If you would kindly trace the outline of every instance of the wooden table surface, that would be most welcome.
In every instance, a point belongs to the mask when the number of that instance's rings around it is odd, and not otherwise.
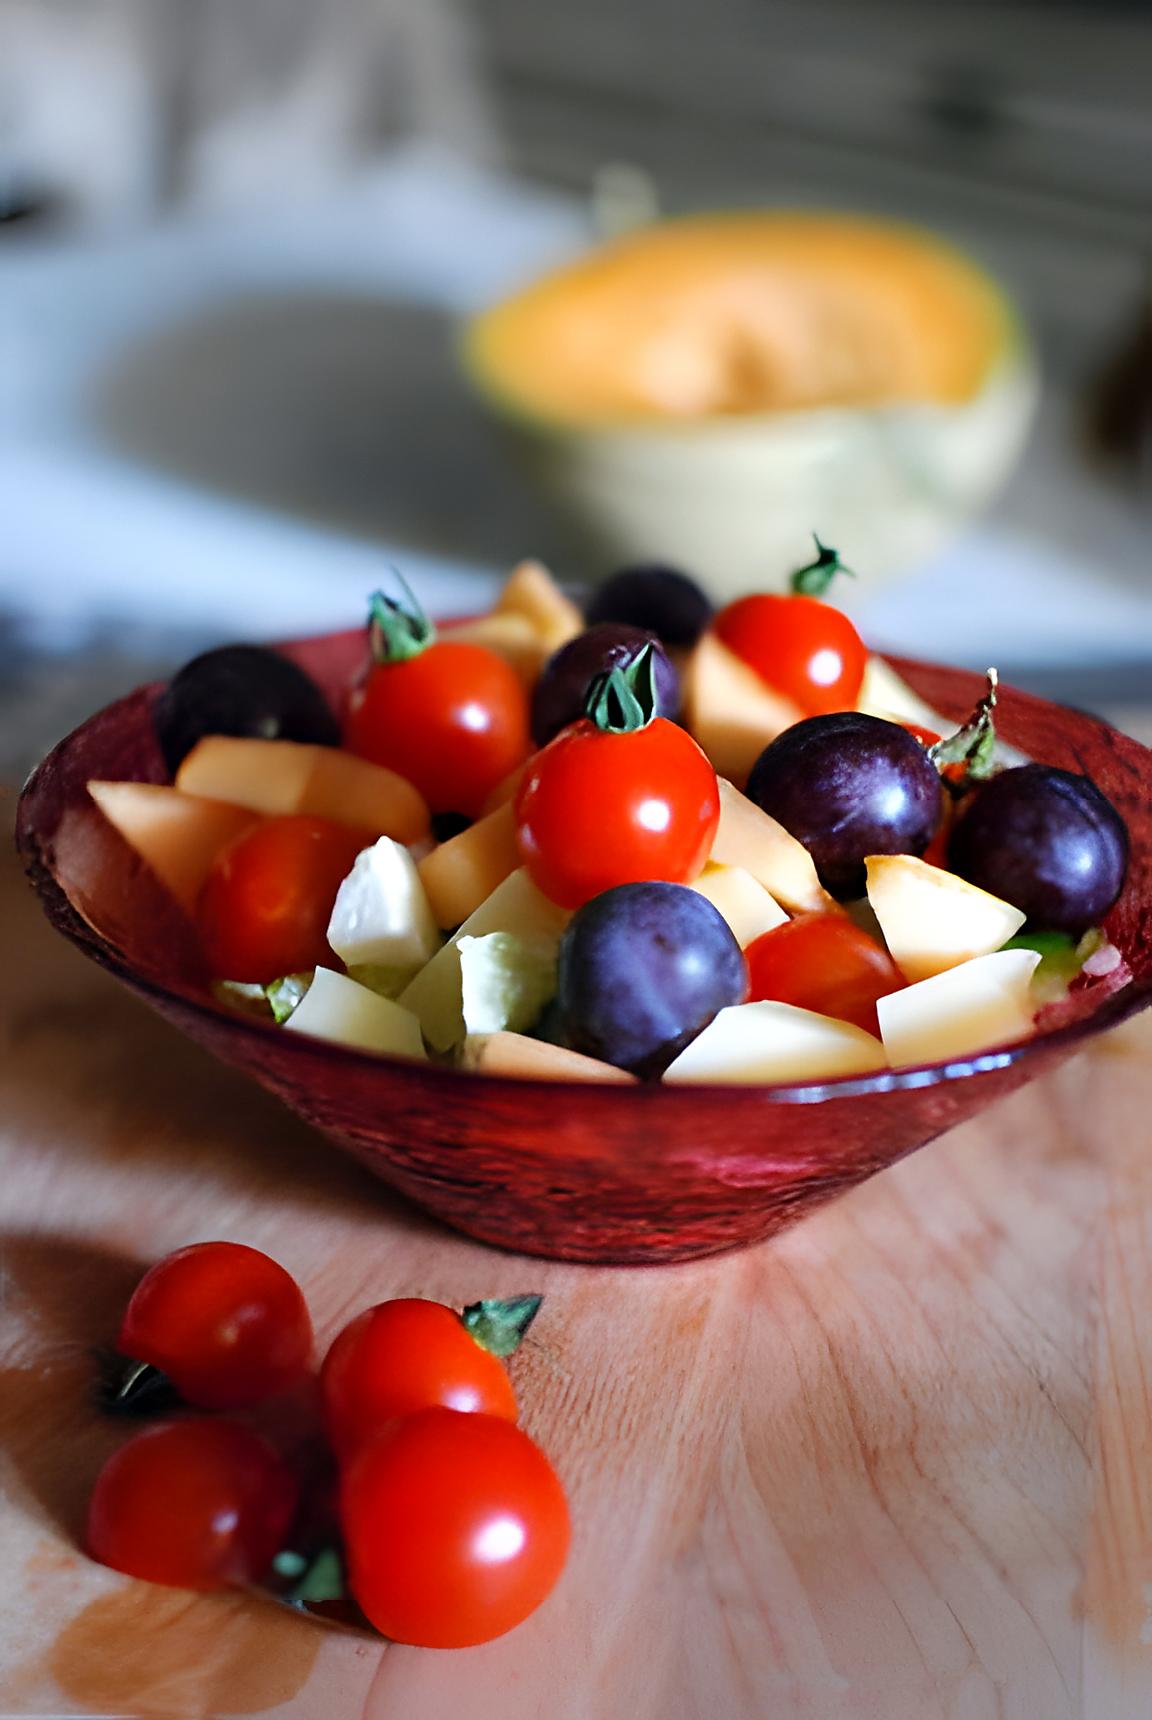
[[[0,1479],[0,1714],[276,1715],[308,1720],[651,1720],[1147,1720],[1152,1710],[1152,1021],[1146,1016],[978,1121],[931,1146],[770,1245],[701,1265],[645,1271],[548,1266],[472,1245],[413,1212],[240,1077],[212,1063],[49,932],[10,858],[0,865],[3,959],[0,1010]],[[141,1266],[179,1245],[209,1236],[241,1239],[271,1251],[303,1282],[323,1341],[362,1306],[398,1292],[462,1301],[541,1288],[546,1306],[514,1367],[528,1426],[552,1453],[570,1491],[576,1533],[570,1566],[549,1605],[513,1635],[481,1649],[442,1654],[374,1644],[241,1596],[200,1597],[130,1582],[88,1563],[75,1541],[95,1469],[123,1434],[89,1409],[90,1347],[108,1336]]]

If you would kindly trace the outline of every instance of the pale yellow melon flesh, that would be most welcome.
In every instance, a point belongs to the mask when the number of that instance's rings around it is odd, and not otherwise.
[[[519,766],[498,784],[485,801],[482,812],[485,816],[514,801],[527,767],[526,763]]]
[[[489,1034],[469,1036],[463,1047],[462,1058],[464,1067],[488,1074],[543,1080],[626,1083],[634,1083],[636,1078],[628,1072],[593,1058],[517,1033],[499,1031]]]
[[[861,712],[902,724],[912,723],[939,736],[951,735],[958,725],[932,708],[881,658],[871,654],[867,660],[856,708]]]
[[[709,864],[690,887],[710,901],[726,921],[741,948],[745,948],[758,937],[786,922],[788,915],[771,894],[744,867]]]
[[[419,862],[418,870],[438,925],[445,929],[460,925],[520,864],[516,841],[516,825],[510,801],[439,846]]]
[[[175,784],[184,793],[208,796],[269,815],[307,814],[340,822],[375,836],[386,835],[405,844],[417,843],[429,834],[429,813],[425,801],[413,785],[393,771],[341,750],[286,741],[210,736],[200,741],[180,765]]]
[[[781,1002],[761,1001],[724,1008],[671,1064],[663,1076],[666,1082],[728,1082],[745,1084],[813,1081],[869,1073],[887,1066],[886,1050],[876,1038],[852,1024]]]
[[[1021,910],[949,872],[909,855],[886,855],[867,858],[867,895],[892,957],[908,982],[914,983],[999,949],[1022,928],[1026,917]]]
[[[513,570],[494,606],[494,613],[520,616],[529,622],[549,654],[560,648],[584,629],[584,618],[579,608],[559,588],[546,568],[535,560],[523,560]]]
[[[772,690],[755,672],[711,633],[704,634],[691,654],[682,680],[683,714],[687,726],[719,774],[742,786],[761,752],[778,735],[800,719],[803,713],[792,701]]]
[[[187,912],[192,913],[214,861],[226,846],[260,821],[252,811],[230,803],[188,795],[171,786],[129,782],[90,781],[87,788],[100,810]]]
[[[530,620],[521,613],[509,612],[488,614],[474,619],[457,622],[448,621],[438,627],[439,636],[448,641],[480,645],[506,660],[529,690],[534,684],[551,651]]]
[[[720,778],[720,818],[710,857],[713,863],[744,868],[790,913],[809,912],[834,913],[842,911],[821,885],[814,864],[807,850],[785,828],[755,805],[729,781]]]
[[[1036,951],[1002,950],[972,960],[879,999],[877,1010],[883,1040],[893,1065],[920,1064],[967,1056],[1030,1036],[1034,1028],[1035,1001],[1031,993],[1031,979],[1040,957]]]

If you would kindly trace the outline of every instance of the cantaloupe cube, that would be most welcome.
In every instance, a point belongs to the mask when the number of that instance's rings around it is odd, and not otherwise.
[[[887,1067],[886,1050],[876,1038],[850,1023],[780,1002],[762,1001],[725,1008],[679,1055],[664,1073],[664,1081],[728,1082],[746,1084],[765,1082],[806,1082],[867,1073]]]
[[[690,886],[713,903],[728,924],[742,949],[761,935],[785,922],[788,916],[772,895],[744,867],[710,864]]]
[[[1019,909],[945,870],[908,855],[871,856],[866,862],[868,897],[890,953],[906,979],[912,984],[999,949],[1022,928],[1026,917]]]
[[[87,789],[103,813],[187,912],[192,913],[210,869],[221,850],[260,820],[251,810],[227,802],[188,795],[171,786],[129,782],[91,781]]]
[[[429,812],[424,799],[412,784],[397,773],[339,749],[278,740],[209,736],[199,742],[180,765],[175,784],[184,793],[203,795],[269,815],[308,814],[346,824],[374,836],[387,835],[405,844],[416,843],[429,834]]]
[[[634,1084],[637,1078],[630,1073],[598,1060],[518,1033],[499,1031],[494,1033],[468,1036],[462,1050],[463,1067],[488,1074],[542,1080],[626,1083]]]
[[[877,1000],[877,1011],[883,1040],[893,1065],[919,1064],[957,1058],[1028,1037],[1033,1031],[1036,1002],[1031,991],[1032,974],[1040,960],[1039,952],[1016,949],[986,954]]]
[[[431,851],[418,865],[420,877],[438,924],[445,929],[461,925],[521,863],[516,844],[513,809],[510,801]]]
[[[885,660],[871,654],[867,660],[856,708],[861,712],[899,723],[913,723],[940,736],[952,734],[959,725],[935,710],[922,700]]]
[[[579,607],[561,591],[546,568],[537,561],[526,558],[513,569],[494,606],[494,615],[513,614],[526,618],[550,654],[581,632],[585,624]]]
[[[682,683],[684,721],[719,774],[742,787],[761,752],[774,738],[801,718],[803,713],[792,701],[768,687],[754,671],[711,633],[705,633],[692,652]]]
[[[424,1060],[425,1052],[418,1022],[411,1012],[331,969],[317,968],[306,994],[284,1024],[285,1029],[366,1051]]]
[[[564,927],[571,916],[542,895],[521,867],[510,875],[461,926],[456,936],[442,947],[402,993],[399,1002],[419,1016],[425,1037],[438,1050],[445,1051],[465,1038],[459,941],[465,937],[480,939],[494,932],[509,932],[537,956],[555,957]]]
[[[510,611],[490,614],[477,618],[459,622],[446,621],[438,627],[439,636],[446,640],[482,645],[507,661],[528,688],[533,686],[550,651],[531,621],[522,614]]]
[[[526,762],[517,767],[492,790],[482,807],[482,815],[485,816],[514,801],[528,766]]]
[[[781,824],[760,809],[728,781],[720,779],[720,818],[710,857],[714,864],[744,868],[789,912],[838,912],[838,906],[822,887],[809,852]]]

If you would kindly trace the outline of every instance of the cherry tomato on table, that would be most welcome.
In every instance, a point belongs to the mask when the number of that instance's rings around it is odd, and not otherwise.
[[[242,835],[217,858],[199,899],[197,917],[205,956],[214,977],[260,984],[335,961],[325,935],[337,892],[360,851],[374,841],[371,835],[331,821],[304,814],[267,819]]]
[[[436,1404],[456,1411],[485,1413],[514,1422],[517,1414],[516,1399],[507,1370],[497,1354],[485,1347],[453,1309],[425,1299],[399,1298],[366,1310],[341,1331],[325,1358],[321,1374],[321,1391],[325,1424],[329,1439],[337,1453],[345,1458],[392,1419]],[[517,1305],[531,1309],[521,1326],[521,1332],[538,1304],[538,1298],[523,1298],[517,1303],[486,1305],[514,1309]],[[517,1334],[502,1353],[511,1353]]]
[[[846,916],[834,914],[803,914],[758,937],[745,951],[750,981],[749,1001],[780,1001],[850,1022],[878,1035],[876,1000],[904,987],[904,980],[888,953]]]
[[[244,1408],[261,1402],[296,1386],[307,1375],[313,1346],[312,1324],[300,1287],[284,1268],[259,1250],[227,1241],[194,1244],[165,1257],[147,1272],[130,1299],[116,1344],[120,1353],[161,1370],[186,1402],[207,1409]]]
[[[342,1475],[340,1505],[351,1590],[370,1623],[393,1641],[424,1647],[465,1647],[485,1642],[510,1631],[542,1603],[561,1574],[570,1541],[570,1523],[563,1489],[548,1459],[527,1435],[508,1420],[436,1407],[403,1418],[361,1449]]]
[[[132,1439],[107,1461],[96,1482],[87,1519],[87,1550],[98,1562],[142,1580],[204,1591],[260,1579],[283,1546],[296,1505],[297,1487],[289,1469],[268,1442],[245,1426],[220,1420],[189,1420],[154,1425]]]
[[[407,778],[421,793],[434,813],[454,812],[476,817],[490,793],[527,755],[531,746],[527,695],[520,679],[508,662],[484,646],[462,641],[436,640],[431,625],[406,587],[404,604],[392,603],[380,594],[373,599],[369,636],[373,660],[348,699],[343,740],[348,749]]]

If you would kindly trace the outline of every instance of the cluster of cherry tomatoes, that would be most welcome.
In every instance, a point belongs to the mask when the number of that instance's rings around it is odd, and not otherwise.
[[[349,1594],[370,1624],[391,1640],[429,1647],[469,1646],[502,1635],[527,1617],[551,1591],[564,1565],[571,1533],[564,1491],[547,1457],[517,1424],[517,1403],[503,1358],[512,1353],[539,1305],[539,1297],[477,1303],[460,1314],[442,1304],[415,1298],[396,1299],[365,1310],[337,1336],[320,1370],[319,1395],[324,1434],[339,1466],[332,1523],[325,1523],[295,1464],[243,1419],[169,1416],[150,1425],[113,1454],[98,1477],[88,1512],[87,1546],[94,1559],[136,1578],[198,1590],[268,1582],[330,1563],[336,1540]],[[116,1345],[128,1362],[121,1378],[118,1407],[137,1409],[163,1398],[203,1411],[246,1412],[311,1387],[313,1332],[304,1296],[284,1267],[256,1249],[229,1242],[205,1242],[179,1250],[148,1271],[130,1301]],[[313,1473],[311,1492],[326,1493],[332,1484]]]

